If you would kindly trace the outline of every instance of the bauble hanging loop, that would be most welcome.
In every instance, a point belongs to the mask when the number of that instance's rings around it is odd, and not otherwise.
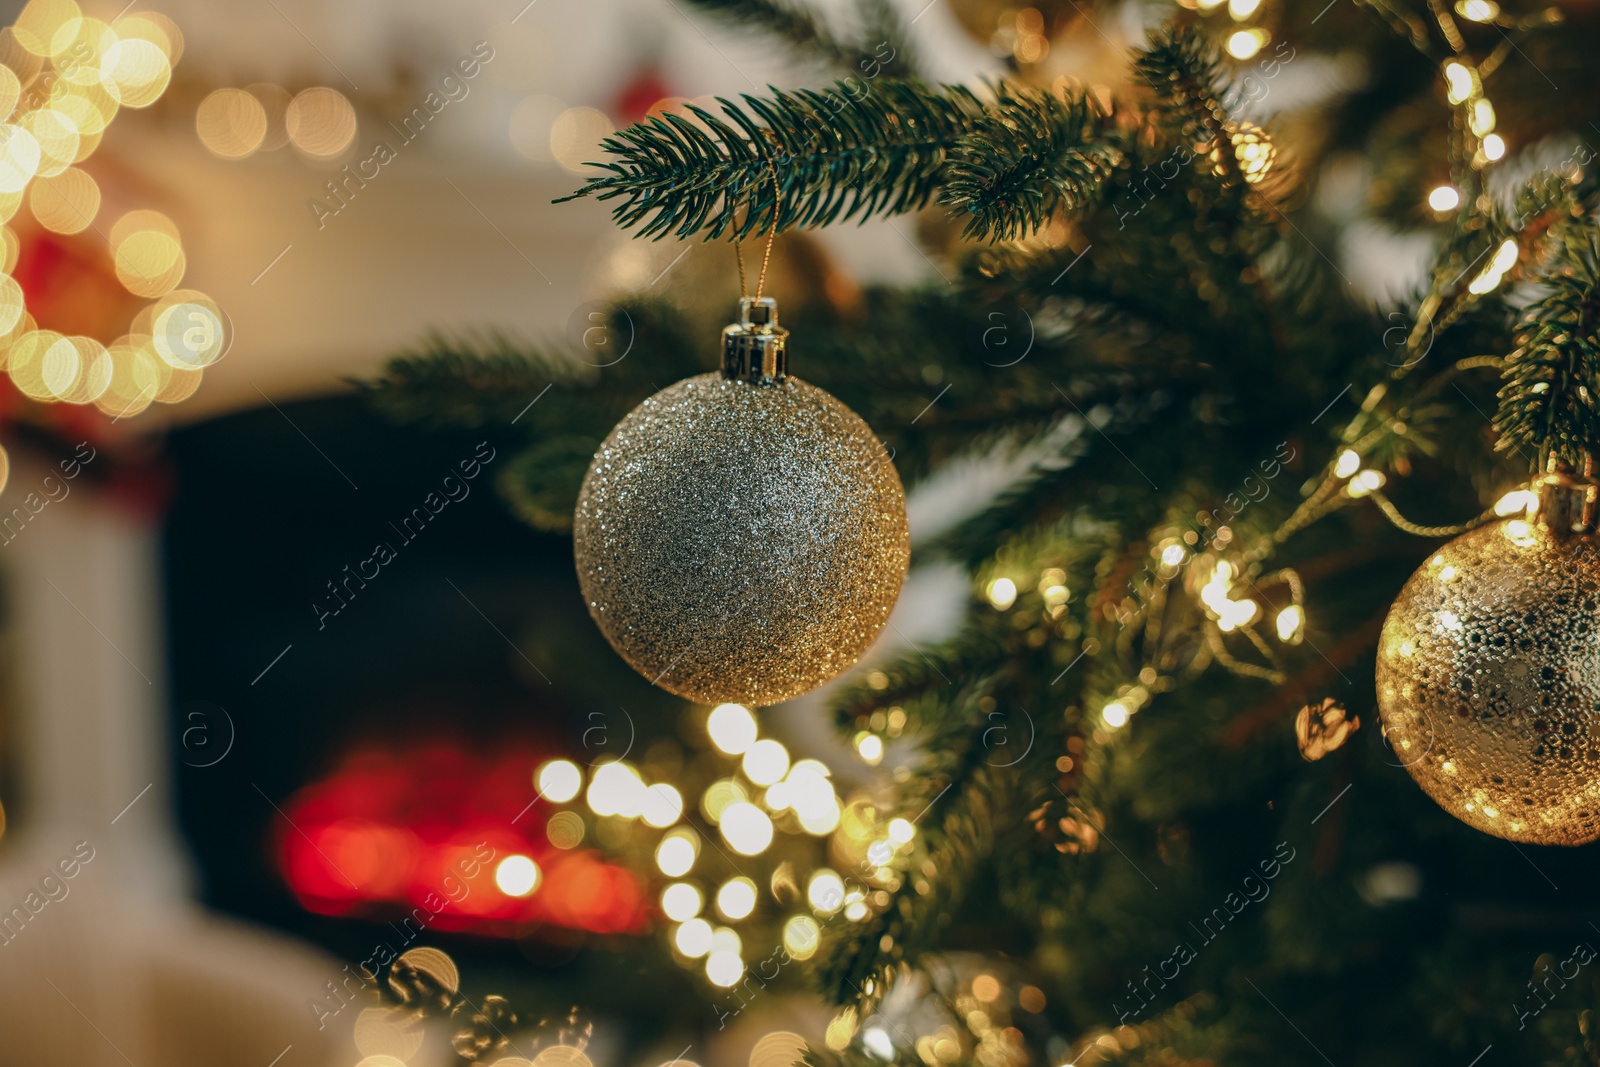
[[[910,559],[903,487],[884,447],[861,418],[829,394],[787,373],[787,331],[778,326],[776,302],[770,298],[744,298],[739,321],[723,331],[723,371],[686,379],[648,398],[621,421],[597,451],[584,480],[573,526],[579,583],[596,624],[621,656],[650,682],[693,701],[768,705],[798,696],[837,676],[856,661],[881,631],[896,600]]]
[[[1582,845],[1600,838],[1600,544],[1595,535],[1599,487],[1587,477],[1556,471],[1539,479],[1527,512],[1472,530],[1439,549],[1408,581],[1384,623],[1377,660],[1378,702],[1386,736],[1396,757],[1434,800],[1462,821],[1487,833],[1526,844]]]

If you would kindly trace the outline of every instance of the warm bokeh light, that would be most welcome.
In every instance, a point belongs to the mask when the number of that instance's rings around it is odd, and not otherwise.
[[[523,855],[510,855],[501,861],[495,869],[495,882],[499,889],[508,896],[523,897],[530,895],[538,888],[542,872],[533,859]]]
[[[154,103],[166,89],[171,77],[171,65],[166,55],[155,42],[132,38],[118,41],[107,50],[100,67],[108,82],[114,85],[123,107],[142,108]]]
[[[203,294],[192,290],[174,290],[152,306],[152,345],[157,355],[171,367],[189,370],[201,369],[214,363],[226,353],[230,339],[219,305]]]
[[[870,765],[876,765],[883,758],[884,748],[882,739],[873,734],[863,732],[856,737],[856,749],[861,758]]]
[[[1267,42],[1268,36],[1265,31],[1258,28],[1235,31],[1226,39],[1225,48],[1234,59],[1245,60],[1253,58]]]
[[[909,821],[903,818],[896,818],[891,820],[887,831],[888,839],[896,844],[906,844],[913,840],[916,831],[914,825]]]
[[[748,917],[754,910],[758,897],[756,886],[750,879],[741,876],[729,880],[719,888],[715,900],[715,905],[719,914],[730,920],[739,920]]]
[[[640,817],[645,799],[645,787],[637,772],[626,763],[616,761],[601,765],[594,772],[585,796],[589,806],[597,815],[614,816],[629,819]]]
[[[833,870],[822,869],[813,874],[807,889],[807,900],[815,910],[825,914],[835,912],[842,906],[845,898],[845,890],[843,881]]]
[[[30,0],[18,15],[11,28],[12,36],[23,48],[37,56],[48,56],[52,54],[52,44],[55,36],[60,29],[74,19],[81,17],[78,5],[71,0]]]
[[[17,125],[32,135],[39,147],[40,157],[36,174],[47,176],[59,174],[77,161],[80,144],[80,131],[67,114],[54,108],[42,108],[24,114],[18,121]]]
[[[668,886],[663,891],[661,897],[662,912],[671,920],[682,923],[695,918],[700,914],[703,906],[703,895],[693,884],[679,882]]]
[[[576,797],[582,788],[582,774],[577,765],[567,760],[559,759],[546,762],[539,767],[535,776],[535,785],[540,796],[547,800],[557,803],[566,803]]]
[[[691,919],[678,927],[674,935],[674,943],[679,952],[691,959],[706,955],[711,949],[713,938],[713,931],[709,924],[701,919]]]
[[[342,153],[355,139],[357,128],[355,112],[349,101],[339,91],[326,87],[312,87],[293,96],[285,111],[285,128],[290,142],[306,155],[319,159],[330,159]]]
[[[1304,610],[1298,605],[1290,605],[1279,612],[1275,621],[1276,629],[1280,640],[1287,642],[1296,641],[1299,637],[1304,624]]]
[[[720,821],[725,810],[731,805],[747,799],[744,791],[737,782],[730,779],[720,779],[707,788],[702,797],[701,804],[702,811],[711,822],[715,823]]]
[[[1112,702],[1103,709],[1101,716],[1106,725],[1114,729],[1120,728],[1126,725],[1130,717],[1129,709],[1122,702]]]
[[[176,23],[165,15],[156,12],[142,11],[123,15],[115,20],[112,27],[120,39],[126,40],[133,39],[149,41],[165,55],[171,65],[176,65],[184,52],[184,38]]]
[[[720,987],[727,988],[737,984],[746,969],[738,953],[725,951],[712,951],[706,960],[706,977],[714,984]]]
[[[147,298],[157,298],[171,291],[181,280],[186,269],[186,258],[178,241],[168,234],[153,230],[145,230],[130,235],[113,248],[114,268],[118,279],[131,294]]]
[[[214,154],[225,159],[242,159],[255,152],[262,144],[268,129],[267,113],[261,102],[252,93],[236,88],[222,88],[214,91],[201,102],[196,113],[196,131],[202,143]]]
[[[62,234],[77,233],[89,227],[99,209],[101,198],[99,187],[87,173],[77,167],[69,167],[58,175],[38,178],[31,184],[28,195],[30,210],[39,223],[47,229]]]
[[[1499,5],[1492,0],[1459,0],[1455,5],[1455,12],[1462,17],[1471,21],[1483,23],[1493,21],[1500,13]]]
[[[546,826],[546,837],[555,848],[569,850],[578,847],[582,842],[586,834],[586,828],[581,815],[572,811],[564,811],[553,814]]]
[[[259,151],[275,151],[287,145],[289,140],[286,124],[287,109],[293,98],[292,94],[282,87],[271,83],[256,83],[247,87],[247,92],[261,105],[266,123],[265,133],[259,147]]]
[[[986,595],[991,605],[997,610],[1006,610],[1014,604],[1017,596],[1017,586],[1011,578],[1002,577],[992,580],[987,586]]]
[[[789,770],[790,758],[786,748],[777,740],[765,739],[756,742],[745,752],[741,764],[746,777],[756,785],[767,786],[779,782]]]
[[[731,756],[742,755],[755,743],[758,735],[758,724],[749,709],[739,704],[725,703],[715,707],[708,716],[707,729],[713,743],[719,751]]]
[[[1461,200],[1459,191],[1450,185],[1441,185],[1431,190],[1427,198],[1429,206],[1434,211],[1442,213],[1452,211],[1458,207]]]
[[[817,950],[820,940],[820,926],[812,916],[798,915],[790,918],[783,928],[783,941],[785,949],[796,959],[803,960],[811,958]]]
[[[559,114],[551,124],[549,138],[551,155],[562,167],[575,174],[584,174],[587,169],[585,164],[600,157],[600,141],[615,130],[605,113],[591,107],[573,107]]]
[[[773,838],[773,825],[769,817],[754,805],[744,801],[730,804],[722,813],[719,828],[724,839],[731,848],[743,855],[756,855],[766,850]]]
[[[684,829],[664,836],[657,848],[655,858],[658,869],[669,877],[680,877],[689,872],[693,867],[698,855],[698,837],[692,830]]]
[[[672,786],[664,783],[657,783],[645,789],[641,811],[641,817],[647,825],[658,828],[670,827],[682,817],[684,807],[683,798],[679,790]]]
[[[1491,161],[1496,161],[1504,157],[1507,149],[1506,143],[1500,135],[1495,133],[1490,133],[1483,137],[1481,148],[1485,158]]]
[[[800,1062],[807,1048],[804,1038],[795,1032],[779,1030],[765,1035],[756,1042],[749,1055],[748,1067],[791,1067]]]

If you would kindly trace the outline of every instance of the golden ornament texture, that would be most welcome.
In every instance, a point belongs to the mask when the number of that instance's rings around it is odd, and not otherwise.
[[[1428,794],[1450,814],[1486,833],[1526,844],[1581,845],[1600,838],[1600,549],[1588,538],[1556,535],[1538,523],[1509,518],[1466,533],[1441,548],[1411,577],[1387,617],[1381,634],[1376,672],[1379,709],[1392,752]]]
[[[651,682],[692,701],[770,705],[810,691],[849,668],[880,633],[898,596],[910,559],[903,487],[887,452],[862,419],[831,395],[792,376],[772,384],[755,384],[710,373],[680,381],[644,401],[618,424],[600,447],[585,477],[574,520],[576,563],[583,595],[600,630],[628,663]]]

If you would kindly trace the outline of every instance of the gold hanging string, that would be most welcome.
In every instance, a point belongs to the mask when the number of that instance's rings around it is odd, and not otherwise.
[[[759,275],[755,297],[758,301],[762,296],[780,214],[779,205],[779,184],[775,164],[769,156],[768,161],[773,190],[772,221]],[[739,286],[741,299],[749,296],[741,239],[734,237],[734,248],[739,275]],[[749,211],[753,209],[753,203],[747,206],[747,221]]]
[[[758,281],[756,296],[757,300],[761,299],[780,215],[780,189],[775,164],[769,155],[768,160],[773,189],[772,221]]]

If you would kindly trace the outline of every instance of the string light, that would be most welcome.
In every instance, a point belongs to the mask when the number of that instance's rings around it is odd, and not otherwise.
[[[1451,105],[1460,105],[1477,94],[1478,79],[1474,71],[1460,63],[1453,60],[1445,64],[1444,73],[1447,85],[1447,99]]]
[[[575,798],[582,787],[582,773],[575,764],[566,760],[552,760],[541,765],[535,774],[535,783],[539,793],[545,799],[557,803],[565,803]]]
[[[1366,469],[1361,471],[1352,479],[1347,487],[1348,494],[1353,498],[1362,498],[1379,489],[1385,484],[1386,479],[1382,472],[1371,469]]]
[[[749,709],[740,704],[725,703],[715,707],[707,719],[707,729],[712,741],[718,750],[728,755],[741,755],[755,743],[758,736],[758,727],[755,719]]]
[[[1014,605],[1017,595],[1017,588],[1014,582],[1009,578],[1002,577],[995,579],[989,583],[986,592],[987,597],[991,605],[997,610],[1003,611]]]
[[[1247,60],[1254,57],[1267,42],[1268,36],[1264,30],[1256,28],[1236,31],[1228,37],[1225,46],[1228,53],[1236,59]]]
[[[515,854],[505,857],[495,869],[495,881],[498,888],[509,897],[524,897],[530,895],[537,889],[542,877],[542,873],[536,862],[529,857]]]
[[[1506,239],[1496,251],[1490,262],[1469,285],[1468,290],[1474,295],[1482,295],[1491,291],[1499,285],[1504,275],[1516,263],[1518,256],[1518,247],[1515,239]]]
[[[1109,728],[1118,729],[1126,725],[1130,718],[1130,712],[1126,705],[1119,701],[1115,701],[1105,706],[1101,713],[1102,719]]]
[[[1497,516],[1504,517],[1516,514],[1532,515],[1537,512],[1539,501],[1538,494],[1530,490],[1514,490],[1503,495],[1495,504],[1493,510]]]
[[[749,878],[736,877],[723,884],[717,892],[715,903],[718,913],[730,920],[739,920],[748,917],[753,911],[757,902],[757,891],[754,883]]]
[[[1502,159],[1506,152],[1506,145],[1504,140],[1499,134],[1491,133],[1483,138],[1481,146],[1485,158],[1491,161]]]
[[[1492,0],[1458,0],[1454,7],[1457,14],[1470,21],[1485,23],[1493,21],[1500,14],[1500,7]]]
[[[1459,191],[1450,185],[1440,185],[1429,192],[1427,200],[1429,206],[1432,210],[1442,213],[1453,211],[1460,205],[1461,199]]]
[[[1275,621],[1276,629],[1280,640],[1286,643],[1297,643],[1300,638],[1305,620],[1302,607],[1296,604],[1288,606],[1279,612]]]
[[[679,882],[671,884],[664,889],[661,896],[662,911],[668,918],[681,923],[686,923],[699,915],[703,906],[703,897],[699,889],[688,883]]]
[[[655,858],[658,869],[669,877],[681,877],[692,869],[698,857],[698,836],[691,830],[686,828],[664,836],[657,848]]]

